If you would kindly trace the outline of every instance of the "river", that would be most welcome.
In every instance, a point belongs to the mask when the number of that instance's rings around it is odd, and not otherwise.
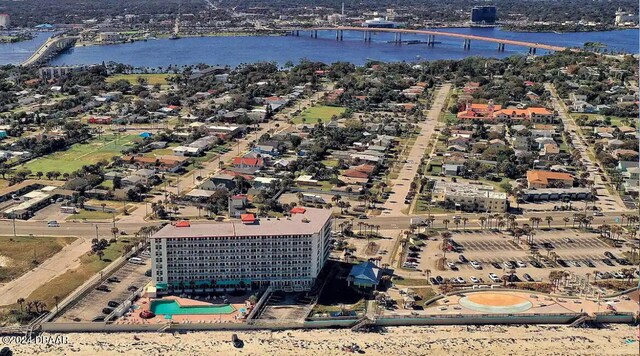
[[[239,64],[261,61],[273,61],[283,64],[289,61],[296,62],[303,58],[329,63],[337,61],[347,61],[360,65],[370,60],[415,62],[425,60],[450,59],[460,59],[470,56],[479,56],[500,58],[517,54],[527,54],[528,48],[507,45],[505,52],[498,52],[496,43],[472,41],[470,50],[463,49],[462,40],[435,36],[438,43],[431,49],[425,44],[393,44],[394,35],[390,33],[375,33],[371,42],[364,42],[360,32],[344,32],[344,41],[335,41],[335,32],[320,32],[317,39],[311,39],[308,33],[301,32],[300,37],[287,36],[211,37],[182,38],[177,40],[163,39],[113,45],[78,47],[68,50],[51,61],[52,65],[92,64],[111,61],[140,66],[152,67],[203,63],[235,66]],[[638,53],[639,33],[637,29],[597,32],[561,33],[531,33],[503,31],[498,28],[451,28],[438,30],[443,31],[572,47],[582,47],[585,42],[599,42],[608,45],[608,50]],[[24,59],[43,42],[49,34],[40,33],[34,40],[0,46],[0,64],[17,63]],[[426,41],[426,36],[404,34],[401,39]],[[543,54],[547,51],[538,50],[537,54]]]

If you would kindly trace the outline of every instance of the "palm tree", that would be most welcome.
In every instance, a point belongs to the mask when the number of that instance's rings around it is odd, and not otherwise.
[[[567,224],[570,220],[570,218],[565,216],[563,219],[564,223],[564,227],[566,228]]]
[[[463,217],[462,220],[463,225],[463,229],[466,230],[466,225],[469,219],[467,217]]]
[[[550,228],[551,222],[554,220],[552,216],[546,216],[545,219],[547,222],[549,228]]]
[[[445,229],[448,229],[448,225],[450,222],[450,220],[446,218],[445,219],[444,218],[442,222],[445,226]]]
[[[461,221],[461,218],[459,217],[455,217],[453,220],[453,221],[456,226],[456,230],[460,229],[459,228],[459,225]]]
[[[25,299],[21,297],[22,298],[18,298],[17,302],[20,306],[21,313],[23,310],[23,306],[25,302]]]
[[[96,253],[99,258],[100,261],[102,261],[102,257],[104,256],[104,251],[100,250],[99,249]]]
[[[482,229],[484,229],[487,219],[485,216],[481,216],[479,219],[479,220],[481,224]]]

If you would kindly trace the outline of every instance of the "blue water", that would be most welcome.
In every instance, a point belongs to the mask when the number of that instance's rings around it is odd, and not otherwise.
[[[151,302],[150,309],[153,313],[160,315],[197,315],[220,314],[228,314],[234,312],[235,308],[230,305],[193,306],[181,307],[175,300],[155,300]]]
[[[319,32],[317,40],[310,38],[308,33],[301,32],[300,37],[285,36],[267,37],[216,37],[184,38],[177,40],[165,39],[114,45],[81,47],[72,49],[54,59],[51,65],[90,64],[112,61],[138,66],[152,67],[203,63],[235,66],[241,63],[249,63],[259,61],[274,61],[280,64],[290,61],[296,62],[303,58],[329,63],[339,61],[347,61],[360,65],[371,59],[385,61],[415,61],[445,59],[460,59],[470,56],[480,56],[500,58],[517,54],[527,54],[528,48],[507,45],[504,53],[496,50],[497,44],[488,42],[472,41],[470,50],[463,50],[462,39],[451,39],[436,36],[436,41],[441,41],[431,49],[424,44],[398,45],[387,43],[395,38],[391,33],[375,33],[370,43],[365,43],[362,39],[362,33],[344,31],[344,41],[335,41],[335,32]],[[443,31],[541,43],[553,45],[582,47],[585,42],[599,42],[607,44],[609,50],[622,51],[629,53],[639,53],[639,31],[636,29],[617,31],[556,34],[557,33],[524,33],[503,31],[498,28],[453,28],[455,29],[437,29]],[[14,54],[5,55],[0,46],[0,63],[16,63],[29,56],[24,50],[25,42],[17,52],[23,55]],[[402,40],[426,40],[426,35],[411,35],[403,34]],[[539,50],[536,54],[546,54],[544,50]]]
[[[4,43],[0,44],[0,65],[7,64],[16,64],[25,60],[47,40],[54,33],[50,32],[37,32],[33,39],[16,43]]]

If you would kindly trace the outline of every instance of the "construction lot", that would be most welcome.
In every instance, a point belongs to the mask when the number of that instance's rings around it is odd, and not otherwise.
[[[488,273],[494,273],[500,277],[514,268],[519,280],[524,280],[524,274],[528,274],[534,281],[548,281],[551,270],[561,270],[583,276],[593,276],[598,272],[615,272],[632,266],[619,264],[624,249],[610,246],[595,233],[584,232],[572,229],[562,230],[552,229],[548,230],[538,229],[533,241],[538,253],[534,255],[526,242],[526,236],[521,237],[519,243],[514,241],[514,237],[501,232],[487,231],[472,231],[453,233],[451,237],[459,252],[451,251],[444,253],[441,249],[442,241],[428,241],[423,253],[418,269],[422,271],[431,270],[432,277],[439,275],[444,278],[463,277],[468,283],[473,275],[485,283],[496,283],[488,279]],[[438,271],[436,264],[437,258],[444,257],[456,266],[452,268],[445,264],[445,271]],[[480,266],[473,267],[469,261],[479,262]],[[604,252],[610,252],[614,257],[606,257]],[[534,260],[538,262],[538,266],[531,265]],[[508,263],[512,264],[513,268],[508,268]],[[519,266],[518,262],[525,263]]]
[[[145,285],[151,280],[151,276],[146,276],[145,272],[151,268],[151,261],[147,256],[142,255],[138,256],[144,261],[144,264],[136,264],[127,262],[108,278],[116,278],[119,282],[110,282],[106,281],[100,285],[108,286],[109,291],[103,291],[94,289],[81,299],[76,304],[57,319],[58,322],[81,321],[85,322],[90,321],[97,317],[104,317],[108,315],[103,313],[103,309],[108,307],[109,301],[114,301],[120,304],[134,292]]]

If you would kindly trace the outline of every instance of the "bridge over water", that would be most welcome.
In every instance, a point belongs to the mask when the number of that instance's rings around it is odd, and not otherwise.
[[[299,36],[301,31],[309,33],[312,38],[317,38],[319,31],[335,31],[336,35],[336,40],[343,40],[343,31],[362,32],[364,41],[370,42],[373,33],[384,32],[395,34],[395,43],[402,43],[402,34],[410,34],[427,35],[426,45],[433,46],[436,44],[435,37],[439,36],[451,38],[458,38],[463,40],[463,48],[470,49],[472,40],[497,43],[497,51],[504,51],[506,45],[525,47],[529,48],[529,54],[536,54],[536,49],[540,49],[550,51],[563,51],[571,48],[534,42],[520,41],[489,37],[429,30],[418,30],[391,28],[379,28],[359,27],[339,26],[337,27],[323,27],[286,29],[286,31],[292,35]],[[573,51],[580,51],[577,49],[570,49]]]
[[[44,43],[28,58],[19,65],[24,66],[28,66],[40,63],[45,62],[59,53],[73,46],[79,37],[75,36],[57,35],[51,37]]]

